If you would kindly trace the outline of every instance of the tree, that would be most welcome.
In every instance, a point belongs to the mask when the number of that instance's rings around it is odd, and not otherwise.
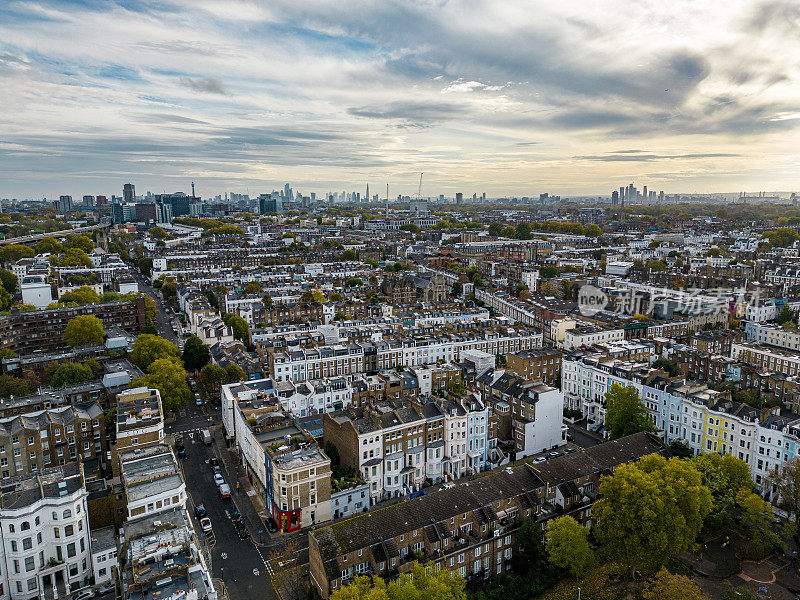
[[[5,263],[14,263],[23,258],[31,258],[36,255],[36,251],[31,247],[19,244],[9,244],[0,248],[0,262]]]
[[[353,261],[357,260],[357,255],[355,251],[351,249],[347,249],[341,254],[339,258],[340,261]]]
[[[712,525],[718,527],[729,524],[733,521],[735,503],[738,495],[743,490],[747,492],[752,491],[754,486],[747,463],[729,454],[722,455],[714,452],[698,455],[692,459],[693,464],[701,474],[705,486],[709,488],[714,502],[714,507],[710,517],[713,521]]]
[[[642,431],[655,432],[655,427],[648,411],[642,402],[636,389],[632,386],[624,387],[614,382],[610,391],[605,396],[607,405],[606,424],[611,433],[611,438],[616,439]]]
[[[488,231],[488,234],[493,237],[497,237],[501,236],[503,229],[503,224],[496,222],[490,224]]]
[[[563,290],[561,286],[555,281],[545,281],[540,284],[540,293],[546,296],[551,296],[557,298],[562,298]]]
[[[70,236],[66,240],[66,248],[77,248],[88,254],[93,250],[95,246],[91,238],[85,235]]]
[[[359,278],[350,278],[345,281],[345,286],[348,287],[358,287],[363,285],[363,281]]]
[[[672,378],[680,373],[679,367],[672,361],[664,357],[655,360],[652,366],[657,369],[662,369],[666,371]]]
[[[674,456],[680,458],[691,458],[694,454],[692,450],[687,443],[682,440],[677,439],[672,441],[669,445],[670,453]]]
[[[777,505],[788,514],[792,529],[791,533],[800,544],[800,537],[798,527],[800,520],[800,458],[794,457],[783,465],[775,468],[770,472],[771,483],[776,487],[776,497],[778,501]]]
[[[421,565],[415,564],[411,574],[403,573],[398,578],[388,581],[378,577],[374,578],[374,583],[369,577],[361,576],[355,577],[352,583],[337,590],[331,596],[331,600],[466,600],[465,581],[458,572],[445,569],[428,571]]]
[[[183,349],[182,358],[186,369],[190,371],[196,371],[204,367],[210,361],[210,352],[208,347],[204,345],[200,338],[195,335],[191,335],[186,341]]]
[[[559,275],[559,271],[557,267],[553,266],[545,266],[540,269],[539,273],[541,278],[546,279],[557,277]]]
[[[589,531],[586,527],[581,526],[575,519],[567,515],[548,521],[545,546],[552,563],[575,577],[582,575],[593,567],[595,563],[595,557],[594,552],[587,539]]]
[[[215,404],[220,400],[221,394],[221,386],[227,382],[228,374],[224,368],[217,364],[212,363],[206,365],[200,370],[197,380],[197,391],[203,401]]]
[[[690,548],[702,527],[704,519],[712,509],[713,502],[709,489],[703,485],[701,475],[691,462],[675,458],[668,459],[654,454],[642,458],[639,462],[620,465],[611,477],[604,477],[600,486],[600,498],[592,509],[598,523],[595,534],[607,559],[625,565],[631,575],[636,570],[654,572],[676,553]]]
[[[63,339],[66,344],[73,348],[102,344],[105,338],[105,333],[102,322],[95,315],[79,315],[69,321],[63,333]]]
[[[159,226],[155,226],[148,230],[148,234],[152,237],[158,240],[165,240],[168,236],[167,232],[163,228]]]
[[[268,294],[265,294],[262,299],[262,302],[265,307],[272,307],[274,304],[272,297]]]
[[[260,282],[253,281],[249,283],[245,286],[243,290],[245,294],[254,294],[252,295],[259,294],[262,290],[262,286]]]
[[[664,261],[660,260],[650,260],[652,261],[647,261],[646,265],[649,270],[657,272],[664,271],[668,270],[668,265]]]
[[[526,240],[530,239],[531,235],[531,224],[524,222],[520,222],[516,228],[516,238],[522,240]]]
[[[80,248],[68,248],[58,261],[58,265],[64,267],[92,267],[93,264],[87,253]]]
[[[453,283],[451,290],[451,294],[456,297],[460,296],[463,292],[463,287],[461,283],[457,281]]]
[[[784,304],[777,318],[777,322],[782,325],[793,322],[795,317],[795,312],[788,307],[788,305]]]
[[[790,246],[800,238],[800,236],[795,229],[784,227],[780,227],[774,230],[764,232],[763,237],[768,239],[771,245],[775,247],[780,247],[784,248]]]
[[[3,288],[0,287],[0,311],[4,312],[9,310],[11,306],[12,298],[10,294]]]
[[[230,363],[225,367],[226,377],[226,383],[232,383],[242,381],[246,379],[246,375],[244,371],[238,364],[234,363]]]
[[[12,272],[2,268],[0,268],[0,283],[5,290],[10,294],[14,294],[16,292],[18,284],[18,277]]]
[[[160,358],[149,364],[146,375],[131,383],[131,387],[145,386],[158,389],[160,393],[164,410],[175,413],[185,408],[192,397],[191,391],[186,380],[186,372],[179,361],[169,358]]]
[[[326,299],[324,295],[320,290],[316,289],[312,291],[312,301],[317,303],[321,303],[326,301]]]
[[[592,237],[598,237],[602,236],[603,232],[601,228],[596,224],[592,224],[587,227],[585,231],[585,235]]]
[[[736,495],[736,500],[741,509],[740,521],[749,534],[748,550],[750,554],[750,558],[757,559],[763,558],[775,548],[780,542],[780,538],[773,528],[773,510],[770,503],[751,491],[743,489]]]
[[[233,313],[225,313],[223,316],[223,322],[231,328],[233,332],[234,338],[239,340],[249,345],[250,340],[250,329],[248,323],[241,317]]]
[[[60,254],[63,250],[63,246],[52,237],[46,237],[37,243],[35,248],[37,253],[42,254],[48,253],[53,254]]]
[[[74,385],[86,382],[92,379],[94,375],[90,367],[84,364],[78,363],[63,363],[56,366],[56,367],[49,375],[48,381],[51,386],[55,388],[61,388],[70,385]]]
[[[96,304],[101,302],[101,298],[95,290],[88,286],[82,286],[64,294],[59,299],[59,303],[62,304],[74,303],[78,305]]]
[[[145,372],[154,361],[161,359],[166,359],[178,362],[180,358],[180,352],[175,344],[157,335],[147,334],[142,334],[138,336],[132,348],[130,355],[130,360]]]
[[[642,596],[643,600],[707,600],[707,596],[692,579],[683,575],[670,573],[667,569],[662,567],[658,573],[642,592]]]
[[[137,265],[141,273],[149,277],[151,275],[153,264],[153,259],[148,257],[142,257],[137,261]]]

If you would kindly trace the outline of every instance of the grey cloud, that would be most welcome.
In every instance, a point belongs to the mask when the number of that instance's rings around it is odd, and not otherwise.
[[[734,153],[699,153],[677,154],[667,155],[669,154],[627,154],[611,153],[613,154],[597,155],[574,156],[573,159],[603,162],[649,162],[657,160],[691,159],[712,158],[737,157],[742,155]]]
[[[187,76],[182,76],[179,80],[180,84],[195,91],[214,94],[227,95],[227,91],[222,83],[219,79],[211,77],[199,78],[194,79]]]
[[[29,67],[28,61],[19,56],[9,53],[0,53],[0,74],[12,74],[27,70]]]
[[[465,108],[461,105],[453,103],[436,102],[396,101],[384,105],[376,106],[352,107],[347,110],[348,114],[362,118],[386,120],[397,120],[408,126],[426,126],[434,123],[448,120],[465,113]]]
[[[135,117],[136,120],[140,122],[151,123],[163,123],[167,124],[171,123],[178,124],[200,124],[205,125],[209,122],[201,120],[174,114],[164,113],[146,113]]]
[[[785,34],[796,35],[800,25],[800,4],[793,0],[773,0],[756,5],[744,28],[748,31],[755,31],[761,33],[771,30]]]

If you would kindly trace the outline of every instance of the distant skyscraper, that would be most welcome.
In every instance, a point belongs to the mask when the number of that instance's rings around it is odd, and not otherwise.
[[[369,184],[367,182],[366,186],[365,199],[366,202],[370,202]]]
[[[459,205],[463,203],[463,193],[460,192],[456,193],[455,202]]]
[[[130,183],[124,185],[123,190],[123,201],[127,203],[131,203],[135,202],[135,186]]]
[[[284,187],[284,196],[287,200],[291,200],[293,198],[292,191],[291,187],[289,183],[286,183]]]
[[[615,191],[612,192],[611,202],[612,206],[614,206],[618,205],[619,201],[619,192],[615,190]]]
[[[72,198],[70,195],[62,195],[59,199],[59,210],[62,212],[68,212],[73,209]]]
[[[642,195],[644,200],[648,199],[648,190],[647,186],[644,186],[643,189]]]
[[[625,187],[620,187],[619,190],[619,201],[624,203],[625,193]]]
[[[84,195],[83,198],[83,207],[91,207],[95,206],[95,197],[90,195]]]

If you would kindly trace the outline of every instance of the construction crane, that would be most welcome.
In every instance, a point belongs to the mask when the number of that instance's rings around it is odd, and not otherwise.
[[[421,198],[421,190],[423,173],[421,171],[420,175],[419,186],[418,191],[418,195],[417,193],[418,198]]]

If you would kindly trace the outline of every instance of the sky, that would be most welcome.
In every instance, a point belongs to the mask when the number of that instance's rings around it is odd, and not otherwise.
[[[800,3],[796,0],[569,0],[422,0],[418,1],[224,0],[3,0],[0,4],[0,199],[121,194],[123,183],[134,183],[138,192],[190,191],[191,180],[204,198],[228,191],[257,195],[290,184],[305,193],[354,190],[393,195],[415,193],[423,171],[422,195],[566,195],[602,195],[630,182],[669,192],[800,191]]]

